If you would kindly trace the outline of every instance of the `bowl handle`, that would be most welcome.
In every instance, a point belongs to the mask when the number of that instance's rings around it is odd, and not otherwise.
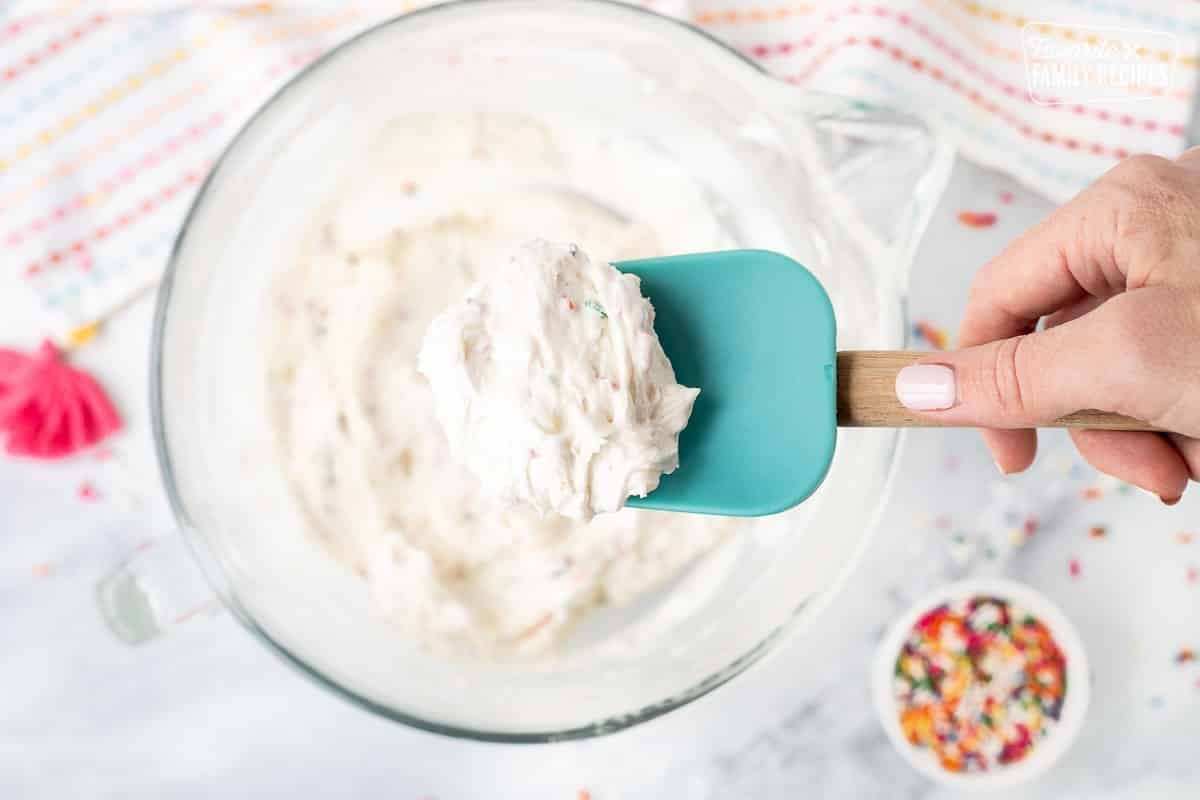
[[[804,91],[781,81],[768,81],[770,96],[808,173],[813,176],[842,225],[866,248],[898,289],[905,292],[917,245],[942,197],[954,163],[955,151],[949,139],[941,134],[933,124],[913,114],[836,95]]]
[[[205,579],[179,532],[144,541],[134,546],[121,561],[97,582],[95,599],[102,617],[110,631],[120,640],[131,645],[144,644],[155,640],[193,619],[218,613],[224,606]]]

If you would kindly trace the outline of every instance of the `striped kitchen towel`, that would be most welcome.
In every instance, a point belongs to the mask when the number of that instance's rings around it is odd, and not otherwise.
[[[56,327],[86,323],[157,279],[196,187],[240,125],[280,85],[328,49],[374,23],[426,3],[409,0],[362,2],[188,3],[21,0],[0,4],[0,321],[7,303],[36,301]],[[881,0],[863,3],[760,0],[646,0],[641,4],[701,26],[789,82],[925,113],[958,144],[966,156],[1008,171],[1057,201],[1065,199],[1127,153],[1147,151],[1173,155],[1184,149],[1196,83],[1200,4],[1158,3],[1151,0],[988,0]]]

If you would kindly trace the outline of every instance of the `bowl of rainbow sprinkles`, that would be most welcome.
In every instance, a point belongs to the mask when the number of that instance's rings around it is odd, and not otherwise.
[[[1080,729],[1089,702],[1090,678],[1085,650],[1073,625],[1048,599],[1028,586],[1000,579],[973,579],[945,586],[923,597],[898,619],[878,646],[872,676],[874,701],[885,731],[900,755],[916,769],[935,781],[961,789],[991,790],[1023,783],[1043,773],[1067,751]]]

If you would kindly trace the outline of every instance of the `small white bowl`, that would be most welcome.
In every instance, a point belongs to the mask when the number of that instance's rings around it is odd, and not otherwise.
[[[1030,780],[1046,771],[1067,751],[1080,730],[1090,699],[1091,679],[1085,650],[1076,629],[1059,609],[1040,593],[1028,586],[1008,580],[986,578],[966,580],[945,586],[923,597],[895,622],[877,648],[872,673],[872,692],[878,716],[895,749],[916,770],[938,783],[961,790],[984,791],[1010,787]],[[1053,731],[1017,763],[986,772],[956,773],[946,771],[928,751],[914,747],[904,736],[893,694],[893,682],[896,659],[911,629],[924,613],[942,604],[972,596],[990,596],[1009,601],[1027,610],[1045,624],[1065,656],[1067,689],[1059,719]]]

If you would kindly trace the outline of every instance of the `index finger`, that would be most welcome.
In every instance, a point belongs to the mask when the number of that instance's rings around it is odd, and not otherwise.
[[[960,347],[972,346],[1031,332],[1042,317],[1090,296],[1107,297],[1123,289],[1124,277],[1112,254],[1117,210],[1103,182],[1088,188],[1027,231],[983,267],[973,282],[959,337]]]

